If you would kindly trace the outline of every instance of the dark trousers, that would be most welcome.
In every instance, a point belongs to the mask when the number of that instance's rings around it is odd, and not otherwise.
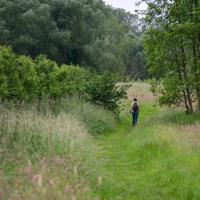
[[[136,126],[137,125],[139,112],[132,112],[132,113],[133,126]]]

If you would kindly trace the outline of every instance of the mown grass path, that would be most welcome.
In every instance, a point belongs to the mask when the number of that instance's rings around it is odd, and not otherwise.
[[[101,189],[101,198],[104,199],[124,199],[122,200],[129,199],[134,199],[134,194],[140,191],[138,189],[140,180],[144,175],[141,169],[141,159],[135,159],[135,152],[137,149],[137,141],[141,142],[143,136],[139,135],[143,126],[139,124],[137,128],[133,128],[131,125],[131,116],[127,116],[127,117],[123,119],[119,125],[114,133],[109,133],[102,137],[99,143],[102,151],[101,152],[100,158],[103,164],[102,168],[103,176],[103,181]],[[145,111],[141,112],[139,118],[140,124],[149,118],[151,114],[147,116],[152,110],[152,106],[145,106]]]
[[[190,147],[186,147],[181,143],[178,145],[173,141],[176,137],[171,138],[166,136],[168,131],[164,125],[160,124],[152,124],[151,119],[156,117],[160,111],[151,105],[143,104],[141,107],[141,111],[139,119],[139,124],[137,128],[131,127],[131,116],[124,117],[114,133],[108,133],[97,141],[101,149],[101,153],[99,154],[99,158],[102,164],[101,168],[102,180],[102,184],[100,188],[100,198],[103,200],[179,200],[187,200],[200,199],[200,191],[198,188],[200,185],[200,153],[199,149],[195,150]]]

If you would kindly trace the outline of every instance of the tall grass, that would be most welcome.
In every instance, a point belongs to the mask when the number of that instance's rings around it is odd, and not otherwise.
[[[179,111],[175,111],[169,110],[167,111],[166,111],[162,113],[160,113],[157,117],[157,121],[161,123],[173,124],[180,125],[186,125],[198,123],[200,122],[200,114],[198,113],[194,113],[191,115],[189,115],[182,111],[181,112]]]
[[[113,113],[104,109],[103,108],[96,105],[90,104],[92,103],[85,102],[76,97],[67,97],[69,98],[64,98],[54,101],[56,100],[43,100],[38,103],[37,101],[35,104],[35,108],[37,108],[41,113],[45,114],[49,112],[52,112],[55,116],[58,115],[63,112],[68,113],[73,116],[79,121],[84,124],[88,132],[92,135],[99,135],[104,133],[105,131],[113,129],[116,125],[116,119]]]
[[[0,199],[68,199],[76,200],[77,199],[94,199],[97,197],[93,193],[90,187],[92,180],[94,189],[98,184],[95,180],[95,167],[97,162],[95,157],[98,150],[91,135],[96,135],[101,133],[105,130],[113,128],[116,122],[112,114],[100,108],[87,103],[82,102],[76,99],[66,99],[59,102],[42,101],[39,106],[25,105],[15,106],[9,103],[5,104],[1,104],[0,123]]]

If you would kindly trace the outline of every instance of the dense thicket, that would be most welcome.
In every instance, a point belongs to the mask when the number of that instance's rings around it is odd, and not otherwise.
[[[160,99],[160,104],[179,105],[184,105],[188,113],[192,113],[194,110],[194,105],[197,105],[199,112],[200,110],[200,2],[197,0],[174,0],[170,1],[166,0],[152,0],[150,1],[146,1],[148,4],[148,9],[146,19],[148,26],[145,42],[146,46],[146,51],[148,58],[148,64],[153,75],[158,79],[162,80],[163,89],[162,92],[163,94]]]
[[[37,100],[41,101],[43,99],[61,100],[63,98],[73,96],[78,96],[80,99],[94,103],[116,113],[117,113],[119,108],[117,103],[120,99],[125,97],[125,87],[120,87],[116,86],[117,80],[113,75],[109,74],[100,75],[91,72],[87,69],[72,65],[59,65],[43,56],[39,56],[34,59],[24,56],[19,56],[12,52],[11,48],[1,47],[0,45],[0,98],[2,101],[9,100],[20,102],[24,101],[27,102],[33,102]]]
[[[15,52],[22,54],[29,55],[34,58],[41,54],[45,55],[60,64],[71,64],[83,66],[94,70],[101,73],[107,71],[124,75],[129,75],[134,78],[146,78],[144,57],[143,50],[139,38],[141,34],[139,28],[137,16],[127,13],[123,10],[113,8],[105,5],[102,0],[26,0],[0,0],[0,44],[7,45],[11,45]]]

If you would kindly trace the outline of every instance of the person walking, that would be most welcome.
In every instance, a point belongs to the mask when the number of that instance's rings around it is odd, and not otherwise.
[[[137,126],[139,113],[140,112],[139,107],[139,105],[137,101],[137,98],[134,98],[132,104],[131,102],[130,114],[132,114],[132,122],[133,126]]]

